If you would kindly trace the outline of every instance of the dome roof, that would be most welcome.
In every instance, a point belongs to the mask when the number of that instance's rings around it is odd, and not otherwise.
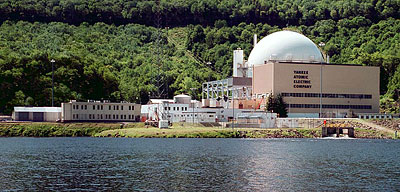
[[[183,94],[178,94],[180,95],[176,95],[173,97],[185,97],[186,98],[191,97],[191,96]]]
[[[280,31],[271,34],[265,37],[255,45],[249,56],[248,61],[249,66],[257,65],[261,65],[265,63],[265,61],[275,61],[298,62],[309,62],[314,63],[323,61],[321,53],[317,46],[308,38],[300,33],[289,31]]]

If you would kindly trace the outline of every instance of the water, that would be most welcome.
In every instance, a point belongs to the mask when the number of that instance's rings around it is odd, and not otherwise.
[[[400,141],[392,140],[363,140],[359,139],[343,140],[311,139],[139,139],[117,138],[0,138],[0,191],[116,191],[196,191],[200,190],[211,191],[370,191],[396,191],[400,189]]]

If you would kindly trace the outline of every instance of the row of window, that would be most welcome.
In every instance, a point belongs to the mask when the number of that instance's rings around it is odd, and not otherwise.
[[[133,115],[118,115],[112,114],[114,115],[109,114],[105,114],[104,118],[105,120],[122,119],[127,119],[132,120],[130,119],[135,119],[135,116]],[[96,114],[89,114],[88,119],[99,119],[103,120],[103,114],[97,114],[97,117]],[[73,119],[79,119],[79,114],[73,114]],[[81,119],[87,119],[85,118],[86,114],[82,115],[81,113]],[[83,115],[83,118],[82,117]]]
[[[193,114],[180,115],[178,114],[179,115],[174,114],[174,117],[186,117],[184,116],[189,117],[193,117]],[[197,117],[199,115],[195,114],[194,113],[194,117]],[[208,115],[208,117],[213,117],[213,115]],[[203,115],[203,117],[206,117],[206,115]],[[200,114],[199,116],[201,116]]]
[[[334,105],[324,104],[323,103],[322,108],[329,109],[372,109],[372,106],[370,105]],[[289,108],[320,108],[320,105],[318,104],[286,104],[286,107]]]
[[[114,105],[109,105],[109,110],[120,110],[118,109],[124,110],[124,106]],[[87,105],[73,105],[73,109],[75,110],[79,110],[80,107],[81,109],[82,110],[87,110]],[[103,110],[103,105],[93,105],[92,104],[93,110],[96,110],[96,106],[97,106],[97,110]],[[134,106],[128,106],[128,110],[134,110]]]
[[[172,110],[175,111],[179,111],[179,107],[172,107]],[[181,107],[181,111],[187,111],[187,107]],[[164,107],[165,110],[171,110],[171,107]]]
[[[327,93],[323,93],[322,96],[324,98],[343,98],[360,99],[371,99],[372,97],[372,95],[368,94],[339,94]],[[282,93],[282,97],[320,97],[320,93]]]

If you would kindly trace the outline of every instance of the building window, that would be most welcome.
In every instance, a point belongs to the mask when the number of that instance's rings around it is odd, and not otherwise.
[[[103,110],[103,105],[101,105],[101,110]]]
[[[121,110],[123,110],[123,106],[121,106]]]
[[[132,110],[134,110],[134,106],[132,106]]]
[[[341,98],[360,99],[372,99],[372,95],[368,94],[341,94],[327,93],[323,93],[322,96],[324,98]],[[281,93],[282,97],[320,97],[320,93],[287,93],[283,92],[285,93]]]
[[[119,110],[119,106],[117,104],[116,109],[117,110]]]
[[[85,110],[87,110],[87,105],[85,105]]]
[[[93,110],[95,110],[95,105],[93,105]]]
[[[131,106],[130,105],[128,109],[131,110]]]
[[[334,105],[324,104],[323,103],[322,108],[327,109],[372,109],[372,106],[370,105]],[[287,108],[320,108],[320,105],[318,104],[292,104],[288,105],[287,103]]]

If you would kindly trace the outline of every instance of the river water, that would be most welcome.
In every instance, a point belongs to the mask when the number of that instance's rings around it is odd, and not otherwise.
[[[211,191],[344,191],[396,191],[400,189],[400,140],[372,140],[356,139],[340,140],[318,139],[187,139],[103,138],[0,138],[0,190],[5,191],[116,191],[196,191],[200,190]]]

